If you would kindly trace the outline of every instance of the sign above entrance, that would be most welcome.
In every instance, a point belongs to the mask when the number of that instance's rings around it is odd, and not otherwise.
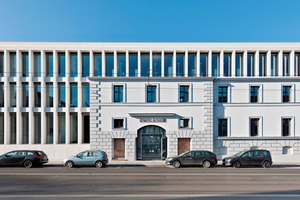
[[[145,119],[141,118],[140,121],[142,123],[149,123],[162,122],[166,122],[166,118],[154,118],[150,119],[152,118],[148,119]]]
[[[130,113],[128,114],[132,117],[159,117],[157,118],[166,117],[174,117],[175,115],[175,113]]]

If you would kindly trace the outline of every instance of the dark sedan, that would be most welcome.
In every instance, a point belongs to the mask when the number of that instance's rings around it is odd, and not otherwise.
[[[17,151],[12,151],[4,154],[0,156],[0,166],[10,165],[9,166],[16,165],[25,166],[23,167],[29,168],[35,165],[38,166],[42,166],[43,164],[48,162],[48,158],[46,154],[42,151],[32,150],[15,150]]]
[[[217,156],[213,153],[209,151],[199,150],[194,150],[196,151],[191,151],[185,152],[177,156],[173,157],[168,157],[166,160],[166,164],[171,165],[172,165],[176,168],[178,168],[181,166],[186,165],[203,166],[204,168],[208,168],[216,164],[217,164]]]

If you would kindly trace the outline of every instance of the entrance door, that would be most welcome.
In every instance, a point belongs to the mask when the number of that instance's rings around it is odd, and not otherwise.
[[[142,135],[142,156],[143,160],[152,159],[161,159],[161,135]]]
[[[114,139],[114,157],[117,158],[124,158],[125,156],[125,139]]]
[[[178,155],[185,152],[190,150],[190,138],[178,138]]]

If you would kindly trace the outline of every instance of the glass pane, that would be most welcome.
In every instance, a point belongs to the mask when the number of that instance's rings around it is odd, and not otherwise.
[[[23,52],[22,55],[22,77],[29,77],[29,72],[28,57],[28,53]]]
[[[46,113],[46,144],[53,144],[53,113]]]
[[[271,76],[278,76],[278,61],[277,57],[278,58],[277,54],[271,54]]]
[[[10,113],[10,144],[16,144],[16,126],[17,128],[16,119],[16,113]]]
[[[10,76],[12,77],[16,77],[16,54],[15,52],[11,52],[10,55]]]
[[[72,113],[70,117],[70,143],[78,143],[77,130],[78,123],[77,122],[77,115],[75,112],[74,114]]]
[[[266,76],[266,54],[260,54],[259,57],[259,76]]]
[[[4,113],[0,113],[0,144],[4,144]]]
[[[53,77],[53,53],[46,53],[46,76],[49,77]]]
[[[53,84],[48,84],[47,82],[46,87],[46,107],[53,107]]]
[[[255,66],[254,68],[255,59],[254,54],[248,54],[247,57],[247,76],[254,76],[255,72]]]
[[[95,53],[94,56],[94,68],[95,72],[94,72],[96,77],[102,76],[102,54],[100,53]]]
[[[149,136],[147,135],[143,135],[142,138],[142,158],[145,159],[160,159],[161,157],[161,135],[153,135]]]
[[[73,107],[77,107],[78,105],[78,91],[77,84],[70,84],[71,88],[71,105],[69,106]]]
[[[2,52],[0,52],[0,77],[4,77],[4,53]]]
[[[90,76],[90,58],[89,53],[82,53],[82,77],[86,77]]]
[[[89,85],[83,85],[83,107],[90,107],[90,89]]]
[[[148,77],[149,73],[148,75],[150,68],[150,62],[149,53],[142,53],[141,56],[141,76],[144,77]]]
[[[35,105],[34,107],[41,107],[41,84],[39,83],[34,83],[34,91],[35,89],[34,93]]]
[[[16,107],[16,84],[14,83],[10,83],[10,107]]]
[[[114,75],[114,54],[112,53],[106,53],[106,76],[109,77],[113,77]]]
[[[226,77],[228,77],[230,75],[231,65],[231,54],[224,54],[224,67],[223,71],[224,69],[224,74],[222,74]],[[237,64],[236,66],[238,67]]]
[[[83,117],[83,125],[82,132],[83,130],[82,134],[83,138],[82,136],[83,141],[81,142],[85,143],[89,143],[90,141],[90,115],[86,114],[84,114]]]
[[[124,77],[126,74],[126,57],[125,53],[118,53],[117,58],[117,65],[118,77]]]
[[[57,106],[61,107],[65,107],[66,100],[65,97],[65,84],[61,84],[61,83],[57,86],[59,86],[59,92],[58,96],[59,94],[58,102],[59,100],[58,104],[60,104]]]
[[[164,76],[167,77],[172,77],[173,75],[173,54],[171,53],[166,53],[164,56]]]
[[[180,77],[184,76],[184,59],[185,55],[183,54],[178,53],[176,56],[176,77]]]
[[[29,105],[29,87],[28,83],[22,83],[22,107],[28,107]]]
[[[212,54],[212,76],[217,77],[215,76],[219,76],[219,54]]]
[[[200,54],[200,76],[202,77],[206,77],[207,75],[207,67],[208,55],[206,54]]]
[[[289,64],[289,53],[284,53],[283,56],[283,66],[282,64],[283,70],[283,76],[288,76],[290,75]]]
[[[241,77],[243,74],[243,54],[236,54],[236,72],[235,72],[237,77]]]
[[[41,54],[36,52],[35,54],[34,52],[34,77],[41,77]]]
[[[295,72],[294,74],[297,76],[300,76],[300,54],[298,53],[296,53],[295,56],[295,62],[294,60],[295,63],[294,73]]]
[[[34,144],[41,144],[41,113],[34,113]]]
[[[138,55],[135,53],[130,53],[129,56],[129,76],[132,77],[138,77]]]
[[[188,75],[189,77],[193,77],[197,76],[196,65],[196,54],[189,54],[188,57]]]
[[[78,66],[77,61],[78,63],[77,54],[78,53],[70,53],[70,63],[71,73],[71,77],[77,77],[78,75]]]
[[[66,127],[65,126],[65,113],[59,113],[58,118],[58,143],[61,144],[65,144]]]
[[[65,77],[65,54],[63,53],[58,53],[58,76],[61,77]]]
[[[153,53],[152,58],[152,76],[155,77],[161,77],[161,54],[159,53]]]
[[[29,114],[27,113],[22,113],[22,144],[28,144],[29,142]]]
[[[4,107],[4,84],[2,83],[0,83],[0,107]]]

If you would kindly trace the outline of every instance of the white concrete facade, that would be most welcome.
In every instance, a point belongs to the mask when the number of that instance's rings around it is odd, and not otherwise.
[[[3,144],[0,144],[0,154],[16,149],[37,149],[44,150],[50,158],[60,159],[86,149],[102,149],[107,151],[110,159],[114,158],[113,138],[125,138],[125,159],[136,160],[136,143],[137,131],[141,128],[148,125],[157,125],[165,130],[168,143],[167,152],[168,156],[176,155],[178,151],[178,138],[191,138],[190,149],[205,149],[213,151],[220,158],[244,149],[255,148],[264,148],[270,150],[275,161],[291,161],[300,158],[300,127],[298,127],[300,98],[299,86],[300,82],[300,67],[299,63],[300,43],[44,43],[0,42],[0,55],[3,54],[2,75],[0,81],[4,89],[4,106],[0,107],[0,111],[3,115]],[[166,123],[141,123],[138,117],[132,117],[129,113],[148,113],[148,118],[153,118],[150,113],[174,113],[174,117],[166,117]],[[34,113],[41,113],[41,144],[34,144]],[[27,144],[23,144],[22,137],[22,113],[29,113],[29,140]],[[124,86],[124,100],[120,103],[113,102],[113,88],[115,84]],[[47,145],[47,113],[53,113],[53,142]],[[83,118],[87,113],[90,117],[90,143],[84,143],[83,138],[84,131]],[[61,144],[59,140],[59,113],[65,113],[65,143]],[[146,98],[147,85],[155,85],[157,89],[156,103],[147,103]],[[77,114],[77,143],[71,143],[71,118],[73,114]],[[16,141],[13,145],[10,140],[11,130],[10,113],[16,113]],[[137,77],[133,77],[130,73],[130,61],[129,56],[132,52],[137,54]],[[39,83],[41,87],[41,106],[35,108],[34,99],[34,83]],[[179,101],[180,85],[189,86],[189,101],[183,103]],[[82,53],[89,53],[89,76],[83,78]],[[47,77],[46,53],[53,53],[53,77]],[[65,53],[65,77],[59,77],[58,53]],[[125,76],[118,77],[118,57],[121,53],[125,55]],[[83,85],[90,85],[90,107],[83,107]],[[157,78],[154,73],[153,56],[157,52],[161,59],[161,72]],[[218,103],[218,86],[227,86],[227,103]],[[35,71],[34,56],[36,52],[40,53],[41,59],[41,75],[37,78],[33,72]],[[227,136],[220,137],[218,131],[218,119],[227,119]],[[29,76],[25,78],[22,73],[22,56],[24,52],[28,53]],[[29,103],[28,107],[23,107],[22,96],[22,86],[25,83],[29,85]],[[96,77],[94,56],[97,52],[102,55],[101,75]],[[77,84],[78,107],[71,107],[72,98],[70,88],[71,84]],[[53,106],[47,107],[46,88],[48,83],[53,85]],[[72,77],[70,53],[77,53],[77,76]],[[60,107],[58,85],[61,83],[65,84],[65,107]],[[113,62],[112,77],[107,77],[106,58],[107,53],[113,56]],[[250,136],[250,122],[251,118],[258,119],[258,136]],[[144,70],[141,63],[145,52],[149,57],[149,68],[145,77],[141,77]],[[290,136],[282,136],[282,119],[289,119]],[[258,86],[258,102],[254,103],[250,102],[251,86]],[[169,72],[165,70],[166,55],[172,55],[171,77],[166,77]],[[113,129],[113,118],[124,119],[125,125],[123,129]],[[10,53],[16,53],[16,75],[12,75]],[[290,86],[289,99],[288,103],[282,101],[283,86]],[[16,105],[12,107],[11,102],[11,84],[16,84]],[[179,127],[179,121],[181,117],[190,119],[188,128],[184,129]],[[195,55],[193,75],[189,75],[189,55]],[[183,55],[183,72],[178,76],[179,57],[176,55]],[[204,73],[202,72],[201,55],[207,55],[207,65]],[[223,68],[227,61],[229,54],[230,60],[229,68]],[[253,55],[253,60],[249,62],[249,58]]]

